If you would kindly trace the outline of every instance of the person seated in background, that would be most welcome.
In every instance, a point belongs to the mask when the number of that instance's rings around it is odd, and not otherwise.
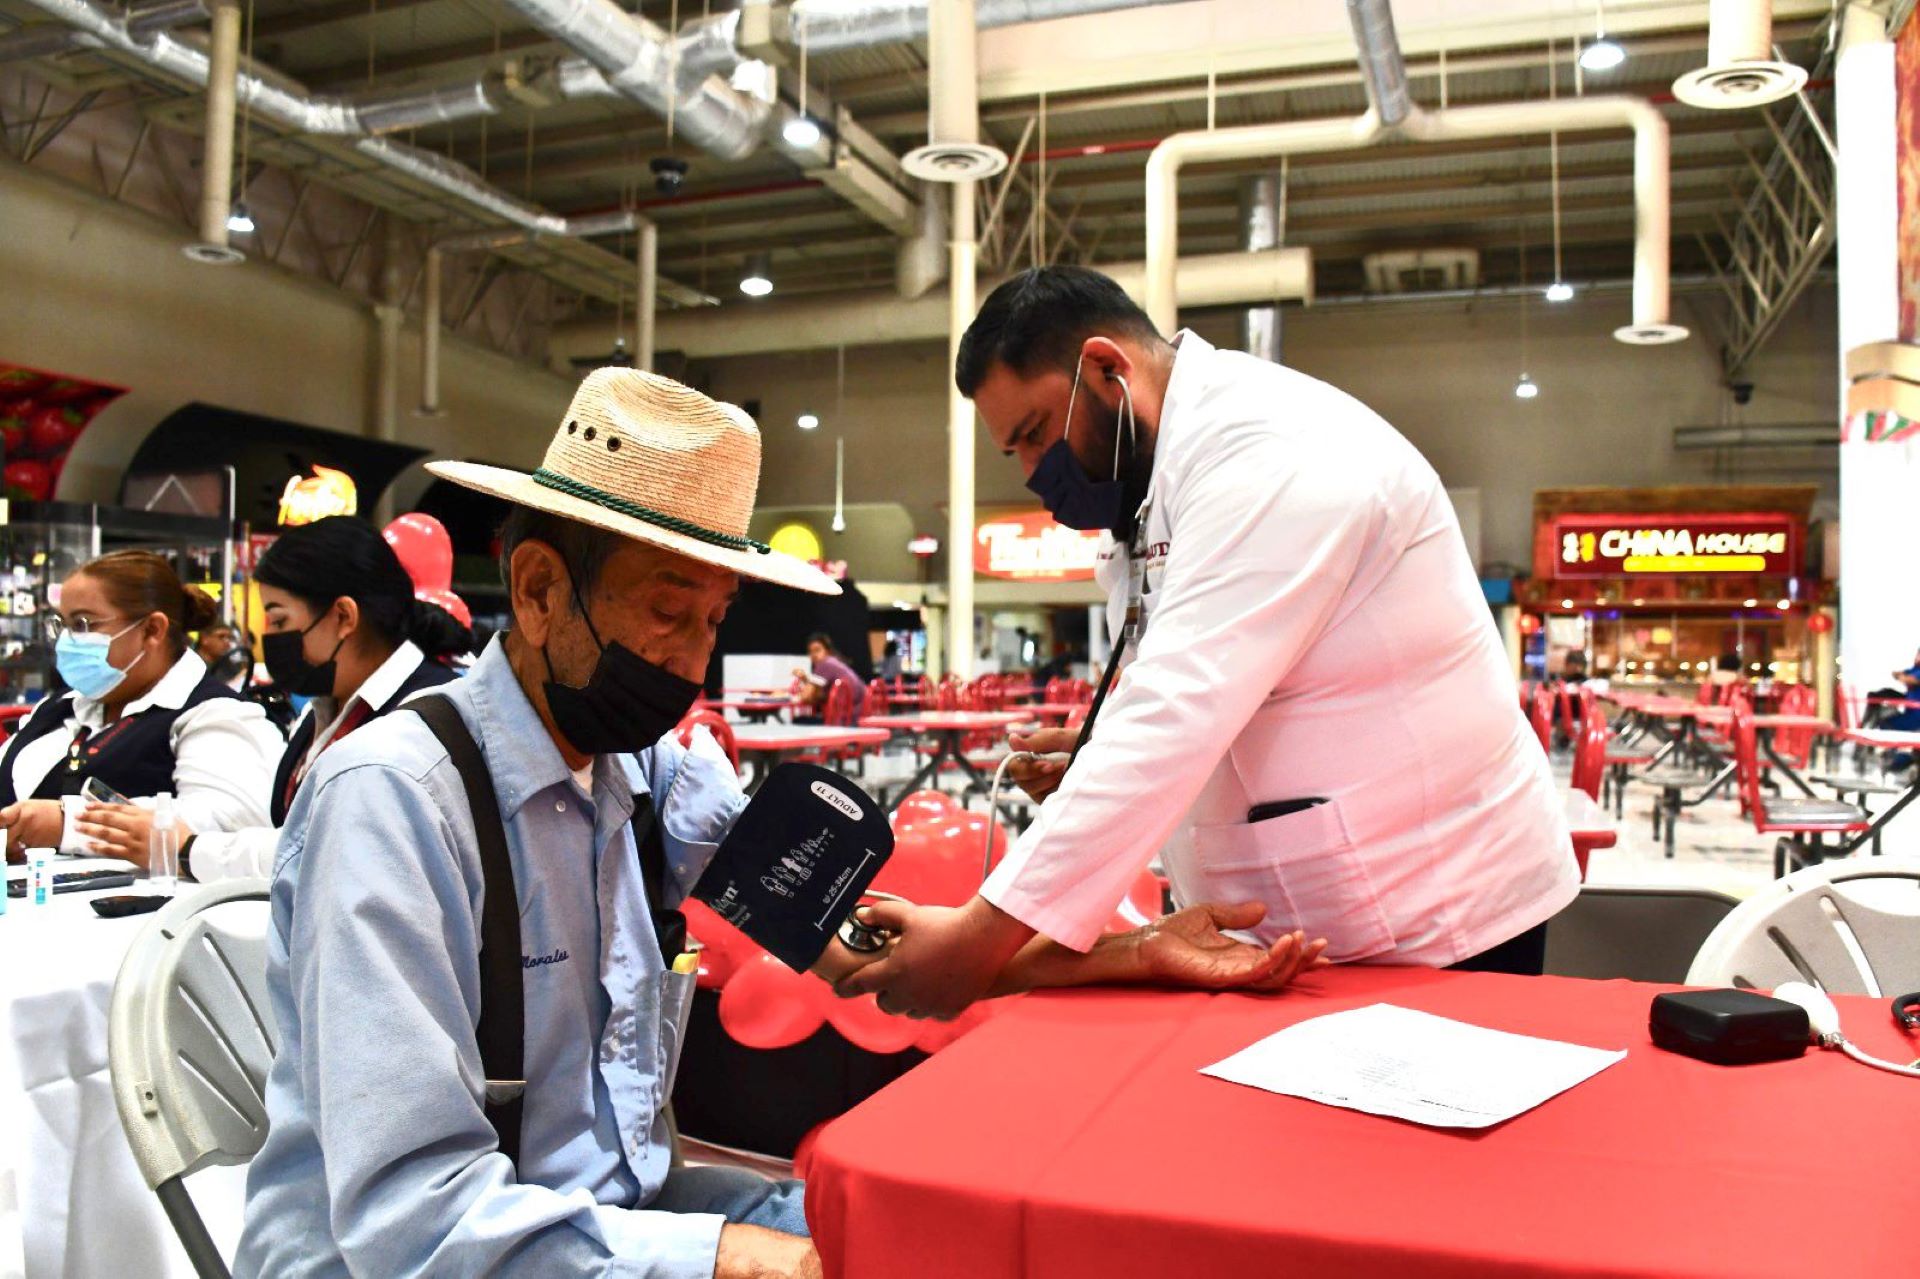
[[[807,638],[807,651],[812,669],[795,668],[794,674],[800,681],[799,698],[809,713],[795,718],[817,722],[822,714],[831,688],[835,683],[845,683],[851,691],[853,714],[857,719],[864,705],[866,690],[858,676],[839,654],[830,636],[823,632],[816,632]]]
[[[236,696],[187,645],[188,633],[212,626],[217,605],[206,593],[183,584],[168,561],[148,551],[117,551],[85,564],[62,582],[45,618],[57,669],[71,691],[44,699],[0,754],[0,826],[11,831],[10,850],[46,847],[118,857],[142,866],[147,864],[153,796],[170,792],[180,835],[231,830],[267,822],[273,763],[283,743],[261,708]],[[79,795],[91,778],[132,803],[90,803],[69,818],[60,798]]]
[[[239,645],[239,636],[235,627],[225,622],[214,622],[198,632],[193,650],[209,668],[213,669]]]
[[[878,674],[879,678],[890,683],[899,680],[904,666],[904,658],[899,641],[887,640],[885,644]]]
[[[1721,654],[1709,676],[1709,683],[1716,686],[1741,683],[1743,679],[1743,665],[1740,655],[1734,651]]]
[[[269,820],[234,830],[196,834],[181,849],[181,873],[201,882],[271,874],[274,851],[296,791],[319,755],[366,723],[392,710],[415,692],[449,683],[457,676],[437,659],[467,651],[471,636],[444,611],[416,600],[412,583],[391,548],[370,523],[352,516],[335,516],[285,530],[261,558],[253,576],[265,615],[264,662],[275,685],[293,694],[312,698],[280,755],[271,790]]]

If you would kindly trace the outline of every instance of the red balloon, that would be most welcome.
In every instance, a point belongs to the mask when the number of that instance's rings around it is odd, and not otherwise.
[[[828,1001],[834,998],[825,983],[813,975],[796,973],[764,952],[745,963],[730,977],[720,995],[718,1014],[723,1027],[738,1042],[753,1049],[776,1049],[800,1043],[820,1029],[825,1020]]]
[[[63,453],[70,448],[86,424],[86,416],[71,408],[54,405],[37,410],[28,420],[28,449],[36,455],[49,456]]]
[[[701,902],[689,898],[682,906],[690,936],[701,944],[699,986],[708,989],[722,989],[740,966],[764,952],[754,943]]]
[[[1150,871],[1142,871],[1116,910],[1106,929],[1109,933],[1129,932],[1161,917],[1163,903],[1161,880]]]
[[[906,827],[928,821],[940,821],[962,811],[962,807],[952,796],[937,790],[922,790],[907,796],[898,804],[890,822],[897,833]]]
[[[981,882],[980,850],[968,840],[964,826],[958,820],[939,825],[917,824],[897,830],[894,854],[873,882],[873,887],[923,905],[961,906],[975,895]]]
[[[450,538],[441,522],[432,516],[416,512],[398,517],[383,530],[383,535],[418,589],[448,590],[452,581],[453,553]]]
[[[472,628],[472,619],[470,609],[461,598],[449,589],[422,589],[415,590],[415,599],[439,608],[450,615],[464,627]]]
[[[873,994],[847,999],[837,999],[827,1010],[827,1019],[841,1036],[854,1045],[867,1051],[880,1054],[899,1053],[915,1045],[923,1033],[923,1025],[911,1019],[881,1011]]]
[[[45,501],[50,496],[52,485],[52,472],[45,463],[28,459],[8,461],[0,473],[0,481],[9,496],[18,500]]]
[[[18,457],[26,450],[28,438],[27,424],[24,418],[12,416],[0,417],[0,448],[4,448],[4,455],[9,458]]]

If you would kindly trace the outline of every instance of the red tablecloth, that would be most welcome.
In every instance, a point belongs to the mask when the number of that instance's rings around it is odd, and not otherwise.
[[[1744,1069],[1712,1066],[1653,1048],[1645,1024],[1655,985],[1385,968],[1325,971],[1281,997],[1089,991],[1028,997],[823,1130],[810,1173],[808,1212],[829,1275],[1047,1279],[1284,1274],[1342,1276],[1859,1276],[1920,1274],[1913,1224],[1920,1219],[1920,1082],[1871,1070],[1828,1052]],[[1298,1019],[1386,1001],[1498,1029],[1629,1051],[1627,1059],[1537,1109],[1489,1131],[1437,1131],[1201,1077],[1196,1071]],[[1920,1051],[1892,1025],[1885,1000],[1842,999],[1845,1028],[1869,1051],[1907,1061]]]

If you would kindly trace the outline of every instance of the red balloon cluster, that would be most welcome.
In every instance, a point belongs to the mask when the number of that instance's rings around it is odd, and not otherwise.
[[[873,995],[840,1000],[818,976],[794,973],[704,906],[694,901],[685,906],[689,932],[702,945],[698,985],[720,991],[719,1018],[732,1038],[753,1049],[774,1049],[798,1044],[828,1024],[847,1041],[874,1053],[896,1053],[913,1047],[931,1053],[960,1038],[992,1014],[994,1003],[978,1003],[952,1022],[920,1021],[881,1012]],[[933,790],[906,796],[891,819],[896,839],[895,852],[873,886],[923,905],[960,906],[972,898],[981,885],[989,816],[965,810],[953,797]],[[1153,876],[1144,873],[1115,916],[1110,931],[1128,931],[1160,915],[1160,886]],[[1010,835],[993,822],[995,862],[1003,855]]]
[[[94,416],[122,392],[117,389],[28,369],[0,366],[0,446],[6,463],[0,477],[6,496],[18,500],[47,500],[52,497],[71,447]]]
[[[453,551],[450,538],[443,524],[433,516],[415,512],[396,517],[383,531],[383,536],[407,572],[415,587],[415,598],[449,613],[463,626],[472,628],[471,611],[463,600],[450,589],[453,569]]]

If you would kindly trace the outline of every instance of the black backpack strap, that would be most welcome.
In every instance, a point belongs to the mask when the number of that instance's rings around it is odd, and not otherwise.
[[[670,970],[675,960],[686,948],[686,924],[683,912],[665,907],[666,856],[661,823],[657,820],[650,795],[638,793],[633,796],[633,815],[630,823],[638,855],[644,890],[664,965]]]
[[[525,1083],[522,948],[514,874],[497,797],[485,759],[454,704],[443,696],[420,696],[404,707],[418,714],[447,751],[464,784],[478,842],[484,883],[479,960],[481,1007],[476,1036],[486,1079],[486,1115],[496,1130],[499,1150],[517,1164]]]

